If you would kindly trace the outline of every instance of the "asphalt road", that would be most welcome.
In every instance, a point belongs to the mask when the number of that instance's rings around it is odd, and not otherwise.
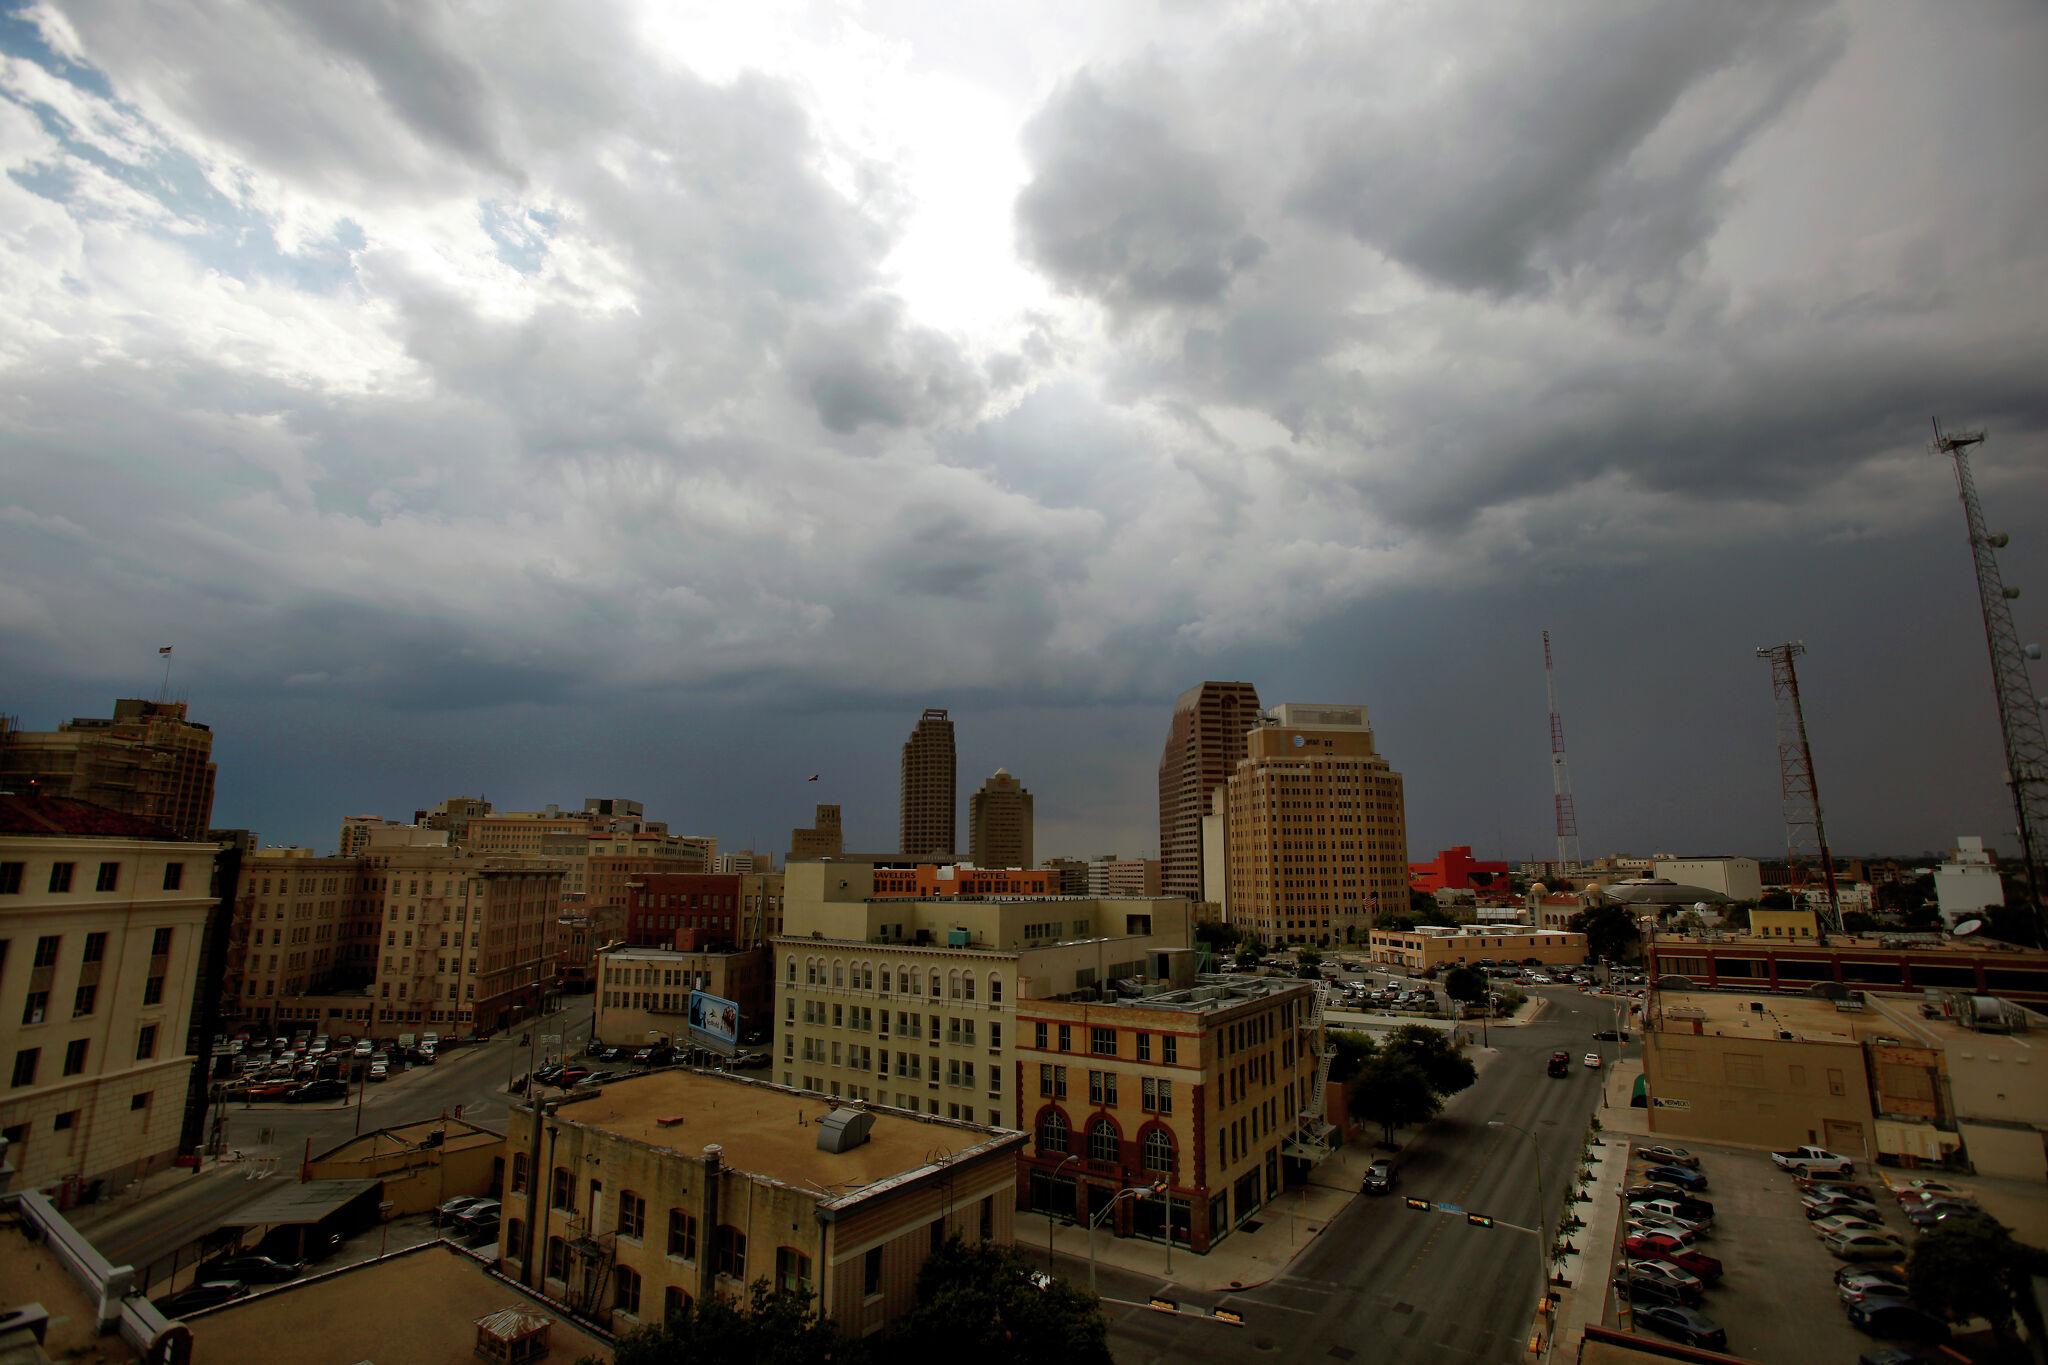
[[[462,1118],[502,1131],[510,1108],[504,1090],[509,1075],[527,1070],[530,1049],[520,1041],[525,1034],[563,1036],[562,1048],[574,1056],[588,1039],[594,997],[570,995],[559,1013],[513,1029],[482,1045],[453,1049],[432,1067],[415,1067],[382,1083],[359,1087],[361,1102],[306,1105],[232,1103],[227,1110],[226,1149],[275,1156],[275,1179],[296,1179],[298,1164],[309,1149],[316,1156],[357,1134],[462,1111]],[[260,1164],[253,1160],[210,1167],[137,1201],[121,1201],[73,1211],[72,1218],[112,1263],[155,1269],[151,1278],[162,1278],[176,1252],[216,1229],[236,1208],[264,1192],[267,1180],[250,1178]]]
[[[1490,1033],[1498,1054],[1404,1153],[1396,1198],[1358,1198],[1336,1218],[1284,1276],[1255,1289],[1229,1294],[1199,1294],[1122,1271],[1099,1271],[1103,1297],[1145,1303],[1156,1293],[1200,1313],[1220,1304],[1244,1315],[1243,1328],[1110,1303],[1112,1348],[1120,1365],[1184,1365],[1199,1360],[1240,1361],[1251,1355],[1278,1356],[1302,1364],[1362,1356],[1376,1365],[1433,1365],[1437,1362],[1508,1362],[1517,1359],[1533,1319],[1542,1276],[1535,1236],[1506,1227],[1481,1228],[1444,1214],[1411,1210],[1399,1195],[1429,1198],[1529,1228],[1537,1224],[1536,1165],[1529,1138],[1515,1128],[1486,1126],[1493,1120],[1527,1129],[1540,1151],[1545,1206],[1552,1220],[1575,1165],[1587,1120],[1600,1103],[1599,1077],[1579,1064],[1584,1052],[1598,1048],[1611,1060],[1618,1044],[1592,1042],[1594,1030],[1612,1027],[1613,1000],[1556,988],[1537,990],[1551,1000],[1539,1023]],[[1569,1078],[1547,1076],[1547,1056],[1560,1048],[1574,1056]],[[1085,1277],[1085,1260],[1060,1267],[1071,1278]]]

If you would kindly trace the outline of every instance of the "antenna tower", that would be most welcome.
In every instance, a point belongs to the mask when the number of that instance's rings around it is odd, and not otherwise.
[[[1776,646],[1757,648],[1756,656],[1770,659],[1777,714],[1777,744],[1781,773],[1781,798],[1786,828],[1788,878],[1795,887],[1805,884],[1808,859],[1818,858],[1827,902],[1821,916],[1824,932],[1842,932],[1838,890],[1825,830],[1794,661],[1797,656],[1806,652],[1803,642],[1790,642]]]
[[[1558,861],[1561,869],[1579,867],[1581,860],[1580,844],[1557,697],[1554,668],[1549,634],[1547,630],[1542,633],[1548,697]]]
[[[2035,696],[2026,659],[2039,656],[2039,647],[2021,645],[2009,603],[2020,595],[2020,588],[2004,586],[1994,551],[2009,544],[2007,534],[1987,532],[1967,454],[1968,448],[1986,439],[1982,430],[1943,434],[1936,420],[1933,450],[1953,459],[1970,540],[2006,758],[2005,778],[2014,802],[2037,939],[2048,941],[2043,915],[2044,875],[2042,840],[2048,825],[2048,739],[2044,739],[2041,709],[2044,703]]]

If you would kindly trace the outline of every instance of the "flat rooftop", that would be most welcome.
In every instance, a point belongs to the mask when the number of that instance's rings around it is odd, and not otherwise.
[[[1218,974],[1197,975],[1196,985],[1147,995],[1113,995],[1100,999],[1065,996],[1052,997],[1050,1001],[1025,1000],[1019,1002],[1019,1010],[1028,1011],[1032,1005],[1054,1002],[1087,1005],[1091,1007],[1112,1007],[1197,1013],[1221,1011],[1287,992],[1308,993],[1314,983],[1304,978],[1249,977]]]
[[[347,1140],[313,1158],[320,1162],[360,1161],[379,1157],[403,1155],[425,1150],[457,1151],[501,1143],[505,1135],[458,1119],[429,1119],[408,1124],[393,1126]],[[431,1133],[444,1132],[444,1138],[432,1148],[427,1147]]]
[[[566,1311],[493,1274],[482,1261],[442,1240],[372,1261],[292,1283],[184,1319],[192,1333],[195,1362],[233,1362],[289,1359],[297,1365],[470,1365],[475,1361],[476,1319],[511,1308],[540,1314],[552,1320],[548,1361],[565,1362],[588,1356],[607,1363],[613,1359],[609,1341],[577,1325]]]
[[[1691,946],[1724,949],[1774,949],[1779,951],[1868,952],[1875,954],[1911,953],[1915,954],[1948,953],[1978,957],[2008,958],[2033,965],[2048,957],[2048,951],[2021,947],[1976,937],[1921,941],[1894,935],[1851,935],[1830,933],[1825,944],[1816,940],[1758,936],[1727,931],[1711,931],[1704,939],[1686,933],[1660,930],[1654,936],[1659,949]]]
[[[1802,1041],[1859,1042],[1869,1037],[1899,1037],[1900,1026],[1885,1013],[1867,1008],[1862,1011],[1837,1011],[1833,1002],[1810,996],[1699,991],[1682,992],[1666,989],[1659,992],[1663,1033],[1690,1034],[1692,1021],[1699,1020],[1706,1035],[1739,1036],[1746,1032],[1760,1039],[1775,1039],[1779,1030],[1791,1031]],[[1762,1004],[1762,1012],[1752,1009],[1752,1003]]]
[[[1016,1145],[1022,1134],[872,1105],[848,1106],[781,1086],[674,1068],[607,1083],[598,1095],[563,1103],[557,1112],[560,1119],[698,1159],[707,1144],[720,1144],[725,1167],[793,1188],[824,1187],[835,1197],[926,1167],[936,1153],[961,1156],[976,1148]],[[818,1150],[819,1121],[840,1107],[863,1108],[875,1117],[867,1141],[845,1153]]]
[[[50,1316],[44,1347],[53,1361],[103,1362],[113,1365],[138,1359],[135,1353],[116,1332],[101,1337],[94,1329],[94,1304],[43,1240],[31,1241],[24,1232],[22,1215],[10,1208],[0,1219],[0,1294],[0,1311],[39,1302]]]

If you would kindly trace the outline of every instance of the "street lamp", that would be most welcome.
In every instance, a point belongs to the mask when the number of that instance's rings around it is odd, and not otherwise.
[[[1545,1204],[1541,1172],[1541,1151],[1534,1133],[1523,1126],[1499,1120],[1489,1120],[1487,1126],[1491,1128],[1509,1128],[1519,1132],[1529,1140],[1535,1160],[1535,1173],[1538,1204],[1536,1223],[1540,1270],[1542,1278],[1542,1303],[1547,1310],[1550,1301],[1551,1279],[1550,1248],[1546,1241],[1547,1227],[1544,1216]],[[1545,1333],[1546,1348],[1554,1324]]]
[[[1096,1293],[1096,1262],[1093,1234],[1103,1217],[1113,1210],[1118,1200],[1128,1197],[1141,1197],[1152,1194],[1166,1195],[1166,1182],[1160,1181],[1151,1185],[1133,1186],[1118,1190],[1103,1207],[1089,1219],[1088,1228],[1089,1260],[1089,1286],[1091,1294]],[[1169,1202],[1168,1215],[1167,1240],[1170,1256],[1171,1232],[1171,1210]]]
[[[1054,1239],[1054,1232],[1057,1227],[1053,1209],[1047,1208],[1048,1224],[1048,1272],[1053,1271]],[[1071,1154],[1062,1159],[1055,1167],[1048,1180],[1048,1191],[1057,1180],[1060,1172],[1068,1164],[1082,1159],[1079,1154]]]

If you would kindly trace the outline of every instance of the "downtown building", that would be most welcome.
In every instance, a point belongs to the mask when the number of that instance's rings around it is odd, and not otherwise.
[[[1033,797],[1007,769],[1000,768],[969,797],[969,858],[977,867],[1029,869],[1035,867],[1033,844]]]
[[[1259,699],[1251,683],[1207,681],[1183,693],[1176,701],[1159,769],[1160,862],[1163,892],[1203,900],[1203,816],[1209,810],[1210,794],[1225,783],[1246,753],[1246,733],[1260,723]]]
[[[326,1013],[301,998],[355,992],[374,977],[379,938],[377,910],[382,880],[364,856],[320,857],[310,849],[286,847],[260,850],[241,859],[227,929],[220,1000],[220,1018],[260,1027],[266,1034],[279,1024],[305,1021],[326,1024]],[[368,1000],[359,998],[339,1017],[360,1025],[369,1022]]]
[[[1274,944],[1365,943],[1378,909],[1405,911],[1410,903],[1403,779],[1376,750],[1365,707],[1282,703],[1246,736],[1246,755],[1229,776],[1225,799],[1229,922]]]
[[[185,702],[117,699],[111,719],[75,718],[52,732],[19,731],[0,718],[0,791],[41,794],[81,801],[155,822],[182,840],[202,840],[208,836],[217,767],[211,760],[211,728],[188,720]]]
[[[901,750],[900,852],[911,857],[950,856],[956,851],[957,773],[954,727],[945,709],[927,709]]]

